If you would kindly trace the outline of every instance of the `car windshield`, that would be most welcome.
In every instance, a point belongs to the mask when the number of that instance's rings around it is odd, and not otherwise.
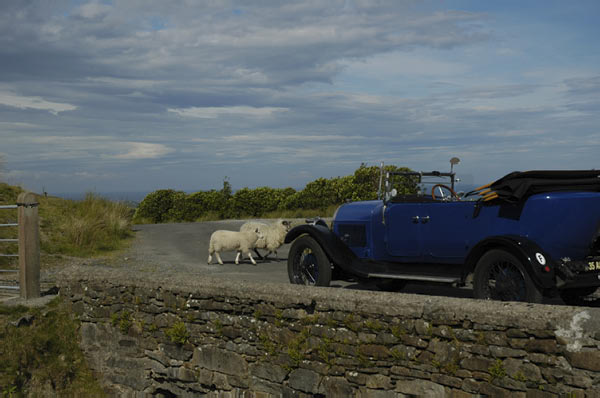
[[[480,197],[474,196],[466,197],[464,193],[455,191],[455,184],[457,181],[455,173],[434,171],[428,172],[387,172],[385,176],[384,193],[383,199],[386,201],[423,201],[427,200],[446,201],[469,200],[476,200]]]

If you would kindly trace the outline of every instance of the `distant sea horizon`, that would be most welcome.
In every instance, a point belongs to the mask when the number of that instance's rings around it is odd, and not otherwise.
[[[68,192],[56,193],[48,192],[48,195],[53,196],[59,197],[64,199],[75,200],[83,200],[88,193],[92,193],[101,197],[107,199],[111,201],[124,202],[131,202],[140,203],[151,191],[146,191],[128,192],[124,191],[106,192]]]

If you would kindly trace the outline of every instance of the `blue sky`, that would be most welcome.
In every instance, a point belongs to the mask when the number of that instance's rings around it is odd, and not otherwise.
[[[392,0],[316,1],[172,1],[148,0],[104,1],[1,1],[0,11],[0,179],[38,192],[145,191],[168,188],[192,191],[219,188],[227,175],[234,189],[263,186],[300,188],[316,178],[351,174],[362,162],[373,165],[383,162],[420,170],[449,170],[449,159],[457,155],[462,161],[455,169],[467,184],[485,184],[515,170],[600,168],[600,74],[599,27],[600,3],[596,1],[402,1]]]

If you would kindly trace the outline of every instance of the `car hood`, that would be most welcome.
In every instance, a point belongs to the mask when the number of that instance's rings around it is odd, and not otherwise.
[[[383,200],[373,200],[371,201],[365,201],[346,203],[339,207],[334,218],[334,222],[367,222],[371,220],[372,215],[376,212],[380,212],[383,205]]]

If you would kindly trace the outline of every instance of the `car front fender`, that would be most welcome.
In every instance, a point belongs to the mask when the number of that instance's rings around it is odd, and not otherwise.
[[[349,270],[349,267],[356,256],[352,250],[334,233],[326,226],[318,224],[305,224],[292,228],[286,235],[284,243],[290,243],[300,236],[305,235],[310,235],[323,249],[329,259],[334,265],[339,267],[344,270]]]

